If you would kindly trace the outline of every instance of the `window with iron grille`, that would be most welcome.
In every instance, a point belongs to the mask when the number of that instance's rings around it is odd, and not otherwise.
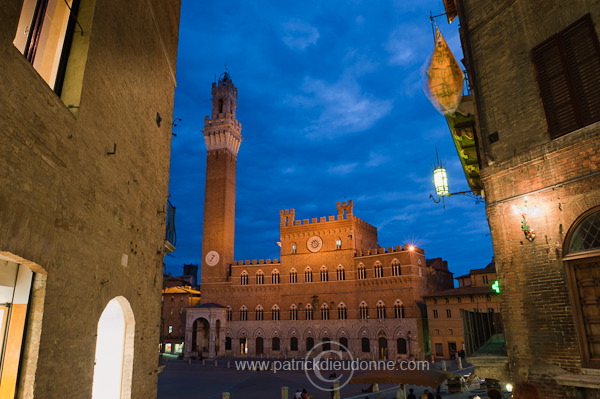
[[[564,30],[552,36],[532,50],[533,62],[535,66],[541,97],[545,111],[550,137],[556,138],[600,120],[600,62],[600,48],[595,30],[589,13]]]

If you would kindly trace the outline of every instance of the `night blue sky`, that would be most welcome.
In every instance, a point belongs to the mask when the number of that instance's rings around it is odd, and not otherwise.
[[[425,248],[427,258],[443,257],[457,276],[488,264],[492,256],[491,241],[483,203],[478,205],[470,198],[456,195],[446,200],[446,209],[428,198],[433,191],[432,171],[436,158],[436,147],[447,168],[452,192],[468,190],[445,120],[429,102],[424,93],[424,71],[433,48],[433,37],[428,15],[444,13],[442,0],[426,0],[415,2],[380,0],[331,0],[298,2],[266,0],[216,2],[184,0],[182,4],[175,107],[175,117],[184,119],[173,129],[170,198],[177,210],[177,250],[165,259],[168,273],[181,275],[183,263],[201,263],[201,252],[206,148],[202,134],[204,117],[210,113],[211,84],[228,64],[232,80],[238,89],[238,119],[242,124],[242,143],[238,156],[235,256],[237,260],[279,258],[279,210],[295,207],[297,220],[334,215],[336,202],[354,199],[354,214],[378,228],[381,247],[410,244]],[[459,61],[462,57],[456,22],[449,26],[443,16],[436,20]]]

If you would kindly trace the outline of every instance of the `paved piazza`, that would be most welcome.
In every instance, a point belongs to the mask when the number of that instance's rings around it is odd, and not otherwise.
[[[271,371],[259,371],[235,370],[234,360],[230,360],[231,368],[225,367],[226,361],[221,359],[218,366],[214,367],[214,362],[206,361],[205,366],[199,361],[195,361],[190,364],[186,361],[180,360],[169,360],[164,371],[159,374],[158,393],[158,399],[220,399],[223,392],[230,392],[230,399],[281,399],[281,387],[286,385],[289,389],[289,395],[291,399],[296,389],[306,388],[314,399],[331,399],[331,393],[317,390],[308,379],[304,371],[279,371],[275,374]],[[349,384],[341,390],[342,398],[348,398],[356,396],[362,398],[377,399],[378,394],[368,393],[362,393],[361,389],[366,389],[367,385],[355,385]],[[384,399],[392,399],[395,395],[394,384],[380,384],[381,394]],[[463,394],[443,395],[443,399],[466,399],[472,394]],[[414,387],[416,393],[421,394],[424,387]],[[484,399],[486,395],[478,394]]]

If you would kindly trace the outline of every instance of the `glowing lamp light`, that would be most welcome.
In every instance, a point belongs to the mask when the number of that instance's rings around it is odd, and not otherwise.
[[[500,285],[499,280],[495,280],[491,287],[493,291],[494,291],[498,294],[500,294]]]
[[[505,386],[507,392],[512,392],[513,388],[513,385],[509,383],[508,382]]]
[[[414,251],[415,247],[413,245],[409,245],[408,248],[409,251]]]
[[[446,169],[440,165],[433,171],[434,177],[434,182],[436,193],[440,197],[444,196],[448,196],[450,194]]]

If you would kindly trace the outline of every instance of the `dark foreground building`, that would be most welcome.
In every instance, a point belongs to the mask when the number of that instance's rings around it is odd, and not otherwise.
[[[600,396],[600,54],[599,41],[600,1],[517,0],[497,2],[462,0],[445,0],[449,18],[459,15],[461,37],[474,97],[466,99],[458,113],[447,118],[474,192],[484,191],[501,289],[500,299],[506,345],[504,353],[472,350],[470,361],[478,366],[477,374],[519,384],[528,381],[534,385],[543,398],[596,398]],[[495,326],[489,338],[499,339],[503,328]]]
[[[0,2],[0,258],[0,398],[156,398],[163,255],[174,247],[165,242],[171,132],[180,1],[13,0]]]

